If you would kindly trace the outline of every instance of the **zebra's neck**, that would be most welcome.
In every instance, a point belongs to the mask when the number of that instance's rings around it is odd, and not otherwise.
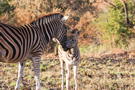
[[[67,38],[66,34],[67,30],[65,25],[62,21],[61,18],[62,20],[63,15],[59,14],[51,14],[53,15],[45,16],[40,18],[35,21],[31,22],[31,24],[37,27],[41,38],[42,42],[44,42],[44,45],[48,43],[48,42],[52,40],[52,38],[53,38],[57,39],[64,49],[64,50],[68,50],[66,48],[66,44],[65,42]]]
[[[39,33],[40,40],[40,44],[43,50],[46,50],[47,46],[48,43],[52,40],[53,34],[54,33],[52,28],[52,30],[50,30],[50,26],[49,28],[47,24],[44,25],[35,25],[35,26],[37,29],[38,35]]]
[[[54,33],[54,28],[51,27],[50,23],[43,23],[43,21],[41,20],[36,21],[34,24],[35,27],[37,27],[39,34],[42,37],[41,39],[44,39],[48,43],[49,41],[52,40],[53,34]],[[40,22],[42,22],[41,24]],[[40,23],[40,24],[39,24]]]

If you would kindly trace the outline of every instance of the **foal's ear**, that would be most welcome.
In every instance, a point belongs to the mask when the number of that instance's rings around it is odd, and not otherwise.
[[[80,32],[78,30],[76,34],[79,35],[80,35]]]
[[[69,30],[69,33],[74,34],[76,34],[77,30],[78,29],[72,29],[74,30]]]
[[[67,20],[69,16],[69,12],[67,15],[61,18],[61,19],[64,24]]]
[[[72,29],[72,34],[80,35],[79,34],[81,33],[77,30],[79,29],[74,29],[73,31]]]

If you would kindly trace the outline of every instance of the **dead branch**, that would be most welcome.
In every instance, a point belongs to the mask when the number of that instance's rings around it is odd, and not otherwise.
[[[104,1],[115,8],[116,8],[116,6],[107,0],[104,0]]]

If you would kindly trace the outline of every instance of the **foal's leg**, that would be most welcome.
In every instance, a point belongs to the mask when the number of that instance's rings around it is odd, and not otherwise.
[[[38,57],[32,57],[32,59],[34,67],[35,76],[36,82],[36,90],[41,90],[40,83],[40,67],[41,57],[40,56]]]
[[[17,84],[16,82],[15,90],[19,90],[21,78],[23,74],[23,72],[25,65],[26,61],[21,61],[23,62],[19,62],[19,66],[18,75]]]
[[[73,67],[74,73],[75,86],[75,90],[78,90],[77,77],[77,67],[79,67],[74,65]]]
[[[66,86],[67,90],[69,90],[69,73],[70,75],[69,69],[70,69],[68,64],[66,62]]]
[[[64,67],[63,60],[60,59],[61,68],[61,72],[62,78],[61,90],[64,90]]]

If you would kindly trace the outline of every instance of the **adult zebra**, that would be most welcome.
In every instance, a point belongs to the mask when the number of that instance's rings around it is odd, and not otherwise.
[[[66,50],[67,50],[66,44],[67,34],[66,36],[67,31],[67,27],[65,25],[66,20],[68,19],[68,15],[66,16],[64,16],[58,13],[54,13],[56,14],[52,14],[46,15],[34,21],[29,24],[19,27],[15,27],[0,23],[0,60],[1,62],[10,63],[14,63],[19,62],[19,66],[18,77],[17,83],[15,89],[18,90],[19,88],[20,81],[23,74],[23,70],[27,59],[31,59],[33,63],[35,75],[36,83],[36,90],[40,90],[40,66],[41,56],[47,47],[47,43],[53,38],[57,39],[58,43]]]

